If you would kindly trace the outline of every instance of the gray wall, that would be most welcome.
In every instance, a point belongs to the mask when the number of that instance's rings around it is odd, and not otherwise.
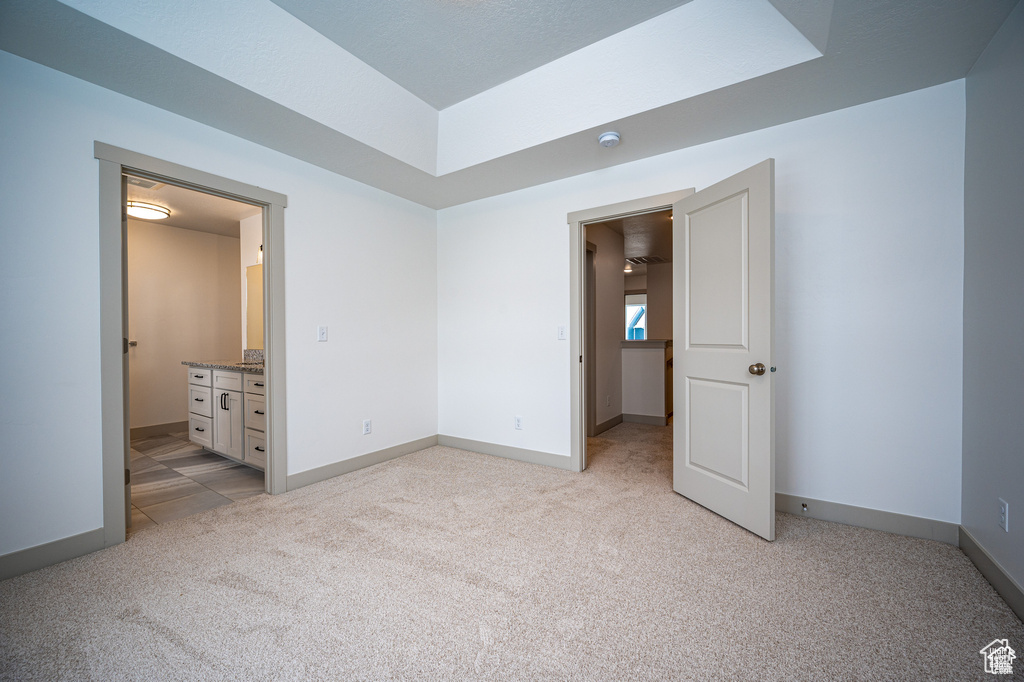
[[[586,226],[586,239],[597,246],[594,257],[596,276],[596,401],[596,424],[599,425],[622,414],[621,342],[625,335],[624,292],[625,288],[623,236],[602,224]]]
[[[647,285],[648,303],[648,338],[655,339],[672,339],[673,335],[672,314],[672,283],[673,263],[669,263],[648,265]]]
[[[1024,582],[1024,49],[1024,4],[1017,6],[966,78],[966,97],[964,335],[964,395],[962,499],[962,524],[1020,585]],[[999,530],[997,500],[1001,497],[1010,504],[1009,533]]]

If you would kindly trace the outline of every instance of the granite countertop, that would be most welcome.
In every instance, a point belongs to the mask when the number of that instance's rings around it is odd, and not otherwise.
[[[262,375],[264,372],[264,366],[262,362],[256,363],[251,362],[231,361],[224,360],[222,361],[182,361],[182,364],[187,366],[243,372]]]

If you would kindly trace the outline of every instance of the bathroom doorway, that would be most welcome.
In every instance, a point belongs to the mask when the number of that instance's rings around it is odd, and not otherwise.
[[[265,492],[265,459],[259,451],[216,452],[216,444],[203,437],[213,433],[213,417],[220,413],[211,387],[194,386],[192,368],[181,364],[185,360],[236,366],[260,380],[250,381],[257,410],[265,415],[262,397],[263,352],[262,259],[263,207],[126,173],[127,231],[128,370],[130,443],[129,532],[135,532]],[[264,418],[250,430],[262,449]],[[194,376],[212,380],[211,372],[200,372]],[[239,429],[237,441],[244,444],[246,432]],[[244,413],[248,401],[238,401]]]

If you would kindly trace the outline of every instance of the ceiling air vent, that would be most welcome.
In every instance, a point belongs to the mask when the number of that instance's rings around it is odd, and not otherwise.
[[[659,256],[645,256],[641,257],[633,257],[624,259],[634,265],[648,264],[660,264],[669,262],[668,260]]]
[[[146,189],[159,189],[165,186],[165,183],[161,183],[147,179],[131,176],[126,176],[127,184]]]

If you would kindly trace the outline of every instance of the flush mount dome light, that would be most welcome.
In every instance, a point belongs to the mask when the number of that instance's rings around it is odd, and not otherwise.
[[[620,135],[616,132],[609,131],[603,133],[598,137],[598,141],[601,146],[610,148],[616,146],[620,140]]]
[[[137,218],[149,220],[155,220],[167,218],[170,214],[170,210],[162,206],[138,201],[127,201],[127,215]]]

